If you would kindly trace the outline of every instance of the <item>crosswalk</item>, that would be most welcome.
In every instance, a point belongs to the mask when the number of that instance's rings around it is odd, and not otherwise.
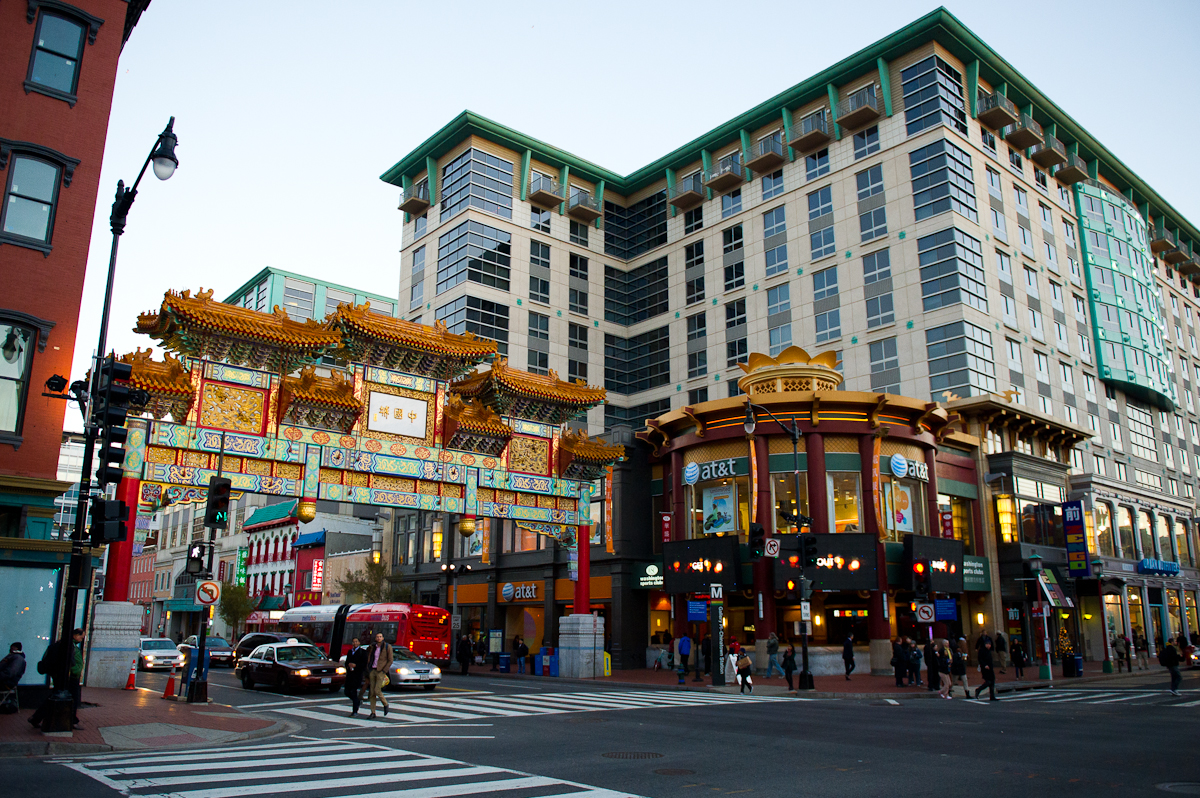
[[[602,692],[580,692],[505,694],[482,692],[426,698],[391,699],[388,715],[384,716],[380,707],[375,720],[366,718],[367,706],[363,706],[359,716],[349,717],[347,699],[332,698],[316,701],[280,702],[281,705],[264,705],[259,708],[242,707],[251,711],[271,712],[308,720],[334,722],[350,727],[370,728],[390,724],[425,724],[442,722],[536,716],[600,711],[704,706],[737,703],[797,700],[786,696],[759,696],[693,692],[608,691]]]
[[[1200,707],[1200,691],[1186,691],[1180,696],[1174,696],[1162,689],[1144,690],[1105,690],[1097,688],[1094,689],[1046,689],[1000,695],[1002,701],[1011,703],[1064,704],[1081,704],[1119,707],[1124,706],[1147,705],[1182,707]],[[980,699],[971,699],[969,703],[985,704],[989,703],[985,697]]]
[[[235,798],[249,796],[320,793],[327,798],[446,798],[487,794],[504,798],[639,798],[632,794],[501,768],[475,765],[457,760],[369,744],[336,740],[301,740],[249,746],[204,749],[203,753],[125,753],[50,760],[79,772],[124,795],[139,798]]]

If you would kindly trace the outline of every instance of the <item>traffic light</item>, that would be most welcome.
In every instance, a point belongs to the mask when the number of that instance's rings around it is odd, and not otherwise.
[[[112,356],[107,356],[101,362],[93,419],[99,429],[101,442],[98,454],[97,482],[100,487],[119,482],[123,474],[122,465],[125,454],[123,446],[127,438],[126,424],[132,390],[125,384],[132,374],[132,365],[118,361]]]
[[[751,559],[759,559],[764,555],[766,542],[766,531],[762,524],[752,523],[749,528],[749,548]]]
[[[126,540],[128,535],[127,526],[128,508],[124,501],[110,500],[103,497],[92,497],[90,511],[90,544],[95,547]]]
[[[197,541],[189,544],[185,569],[186,574],[200,575],[205,571],[204,553],[204,543]]]
[[[210,477],[204,520],[205,527],[224,530],[229,528],[229,511],[231,488],[231,480],[225,477]]]
[[[930,593],[930,568],[928,560],[915,560],[912,564],[912,568],[913,590],[917,601],[924,601],[928,600]]]
[[[802,567],[814,567],[817,565],[818,553],[818,547],[816,535],[811,533],[807,533],[800,536]]]

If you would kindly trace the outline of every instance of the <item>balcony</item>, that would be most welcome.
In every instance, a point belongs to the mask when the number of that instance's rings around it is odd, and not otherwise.
[[[825,110],[821,110],[802,119],[800,123],[792,128],[789,138],[789,145],[799,152],[806,153],[815,150],[830,140]]]
[[[1174,250],[1178,249],[1178,243],[1174,234],[1170,231],[1164,228],[1155,226],[1151,228],[1149,232],[1151,251],[1156,254],[1164,252],[1168,250]]]
[[[1200,256],[1192,255],[1192,256],[1176,264],[1174,268],[1178,270],[1180,274],[1191,277],[1200,274]]]
[[[587,223],[591,223],[603,215],[603,211],[589,192],[574,190],[568,202],[567,214],[574,219]]]
[[[418,215],[423,214],[430,204],[429,197],[428,182],[424,180],[403,191],[398,209],[409,214]]]
[[[763,139],[753,146],[746,166],[753,171],[760,174],[768,174],[785,162],[786,158],[780,134],[776,134]]]
[[[1088,178],[1088,170],[1086,162],[1076,154],[1068,153],[1066,161],[1054,171],[1054,178],[1065,185],[1070,185]]]
[[[745,175],[739,152],[721,159],[714,167],[704,174],[704,186],[718,193],[724,193],[736,187],[745,182]]]
[[[1027,114],[1022,113],[1017,121],[1003,129],[1002,136],[1013,148],[1026,149],[1044,142],[1044,134],[1040,124]]]
[[[977,105],[977,119],[983,124],[995,130],[1000,130],[1017,122],[1020,115],[1014,103],[1003,95],[994,93],[982,99]]]
[[[697,172],[676,182],[671,192],[669,203],[680,210],[687,210],[703,202],[705,194],[701,174]]]
[[[1176,242],[1175,247],[1166,249],[1159,253],[1160,257],[1167,263],[1177,268],[1191,257],[1184,244]]]
[[[837,108],[836,122],[844,129],[849,130],[861,127],[880,116],[880,112],[874,86],[870,85],[856,92],[840,102]]]
[[[530,176],[530,183],[527,196],[530,203],[546,208],[552,208],[563,202],[566,196],[559,182],[545,175],[535,173]]]
[[[1054,137],[1047,135],[1043,143],[1034,145],[1029,154],[1029,159],[1048,169],[1067,162],[1067,152],[1064,144]]]

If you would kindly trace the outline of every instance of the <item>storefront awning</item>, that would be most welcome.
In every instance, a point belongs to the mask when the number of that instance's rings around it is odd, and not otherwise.
[[[192,599],[172,599],[165,601],[164,606],[165,610],[176,612],[199,612],[207,609],[205,606],[194,604]]]
[[[263,611],[280,610],[284,609],[285,605],[285,597],[281,596],[265,596],[259,601],[258,609]]]
[[[326,532],[328,530],[323,529],[313,532],[306,532],[298,536],[297,540],[293,544],[293,549],[298,548],[323,545],[325,544]]]

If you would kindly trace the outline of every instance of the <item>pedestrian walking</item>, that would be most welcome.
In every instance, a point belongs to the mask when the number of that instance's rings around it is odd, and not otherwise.
[[[740,685],[740,693],[744,694],[748,686],[750,692],[753,693],[752,672],[752,661],[747,652],[742,652],[735,661],[737,679]]]
[[[989,692],[989,701],[998,701],[995,692],[995,680],[994,657],[992,649],[993,645],[989,640],[978,653],[978,665],[984,683],[975,689],[975,698],[978,699],[980,692],[986,687]]]
[[[345,694],[352,702],[351,718],[357,716],[361,705],[361,695],[363,684],[367,677],[368,663],[367,647],[361,645],[359,638],[354,637],[346,654],[346,681],[344,687]]]
[[[1015,675],[1018,680],[1023,679],[1023,671],[1027,664],[1026,657],[1022,644],[1019,640],[1014,640],[1011,645],[1011,661],[1014,668]]]
[[[52,642],[48,647],[37,667],[39,674],[50,675],[55,691],[67,690],[72,695],[72,711],[71,720],[73,729],[82,731],[83,727],[79,721],[78,712],[81,702],[81,693],[80,680],[83,668],[82,649],[83,629],[74,629],[69,639],[65,638]],[[51,698],[49,694],[45,701],[28,719],[33,726],[40,727],[50,708]]]
[[[904,650],[902,637],[897,637],[892,645],[893,653],[890,663],[894,670],[895,685],[899,687],[905,686],[904,677],[907,671],[907,655]]]
[[[682,667],[684,676],[688,674],[690,655],[691,657],[692,642],[689,634],[685,633],[682,637],[677,638],[678,642],[679,663]]]
[[[393,660],[393,652],[391,644],[385,642],[383,633],[376,633],[368,652],[368,670],[370,710],[369,720],[376,717],[376,701],[381,702],[384,716],[388,714],[389,705],[382,692],[387,680]]]
[[[472,656],[472,647],[468,636],[464,633],[458,642],[456,652],[456,658],[460,665],[462,675],[466,676],[469,672],[469,667]]]
[[[775,670],[779,671],[781,676],[785,675],[783,670],[779,662],[779,650],[780,646],[779,639],[774,631],[769,634],[767,645],[768,661],[768,672],[766,675],[769,679]]]
[[[1117,663],[1117,672],[1121,674],[1124,664],[1125,666],[1128,656],[1128,648],[1126,640],[1123,636],[1117,636],[1113,642],[1113,648]]]
[[[1159,663],[1170,672],[1170,686],[1169,691],[1172,696],[1180,696],[1179,688],[1182,678],[1180,670],[1181,656],[1173,643],[1168,642],[1159,653]]]
[[[926,674],[927,690],[932,692],[938,690],[940,686],[939,675],[937,664],[936,643],[931,637],[924,647],[922,654],[926,669]]]
[[[965,651],[965,641],[960,638],[959,643],[955,645],[951,652],[950,671],[952,685],[949,691],[952,697],[954,683],[961,684],[965,697],[970,697],[970,690],[966,671],[967,659]]]
[[[529,649],[522,636],[517,636],[516,640],[517,644],[514,648],[514,656],[517,660],[518,674],[524,674],[526,670],[527,659],[529,654]]]
[[[922,651],[918,646],[914,640],[909,651],[910,673],[909,685],[919,687],[923,685],[920,675],[921,666],[923,659]]]
[[[997,630],[995,636],[995,644],[994,651],[996,662],[1001,673],[1006,673],[1006,660],[1008,651],[1006,641],[1000,630]]]
[[[703,660],[704,672],[705,675],[710,675],[712,668],[711,656],[712,654],[712,644],[711,635],[706,634],[701,642],[700,649],[701,656]]]
[[[1137,658],[1139,670],[1149,670],[1149,643],[1146,637],[1139,631],[1135,633],[1134,646]]]
[[[848,682],[852,673],[856,667],[854,652],[854,640],[852,635],[848,634],[843,643],[842,657],[845,671],[845,678]]]
[[[935,650],[936,665],[939,684],[939,696],[945,699],[952,699],[952,678],[950,672],[951,661],[947,649],[947,641],[943,639],[937,643]]]
[[[982,631],[976,641],[975,647],[977,654],[984,649],[985,646],[990,644],[994,647],[994,642],[990,635],[987,634],[986,631]]]
[[[782,667],[789,691],[794,690],[793,681],[793,674],[797,669],[795,658],[795,650],[794,646],[789,644],[784,653]]]

